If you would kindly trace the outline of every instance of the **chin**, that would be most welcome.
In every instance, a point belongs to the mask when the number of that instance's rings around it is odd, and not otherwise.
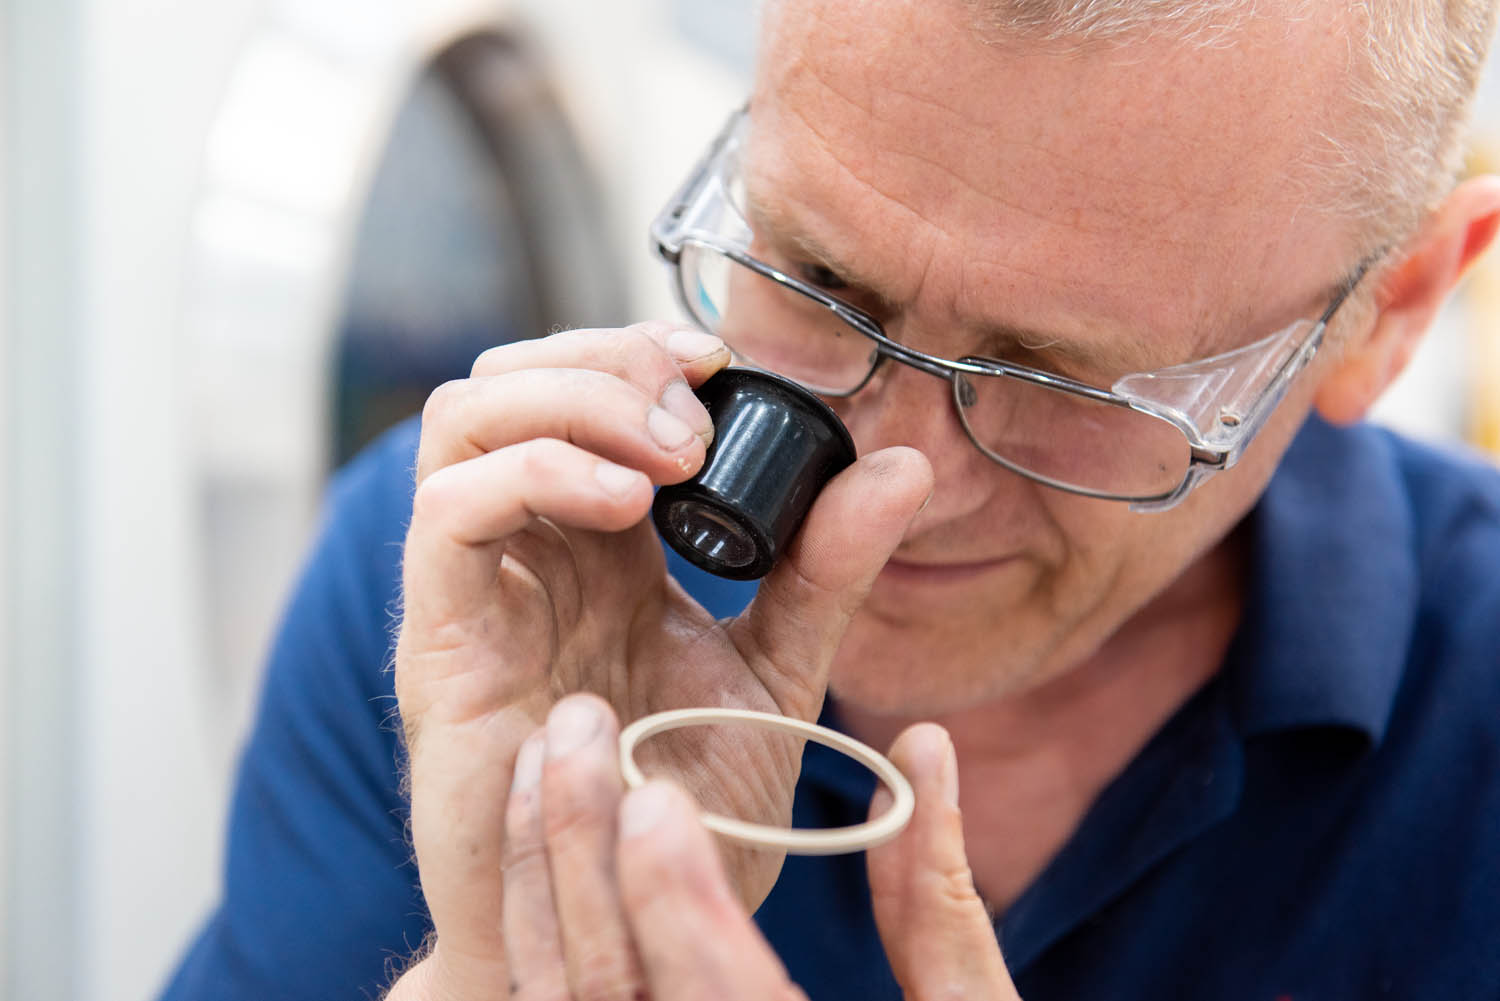
[[[1004,613],[992,610],[979,614],[948,614],[935,619],[908,614],[899,618],[866,606],[855,615],[831,667],[829,688],[835,700],[870,713],[912,719],[931,719],[1035,689],[1057,670],[1061,629],[1054,623],[1036,623],[1036,616],[1011,604]],[[1006,628],[996,628],[999,620],[1009,623]]]
[[[927,720],[967,709],[1027,689],[1029,673],[998,663],[996,657],[976,658],[952,657],[934,653],[910,656],[863,655],[847,649],[841,651],[830,672],[830,692],[835,700],[872,714]]]

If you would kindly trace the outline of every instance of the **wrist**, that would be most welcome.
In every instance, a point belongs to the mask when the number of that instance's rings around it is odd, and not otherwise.
[[[439,996],[432,993],[428,987],[431,971],[428,956],[409,966],[388,990],[382,1001],[438,1001]]]
[[[495,985],[499,984],[508,992],[509,982],[503,963],[482,963],[473,968],[458,971],[440,955],[435,941],[429,941],[429,947],[424,955],[405,970],[388,991],[382,1001],[467,1001],[474,998],[489,998],[496,995]]]

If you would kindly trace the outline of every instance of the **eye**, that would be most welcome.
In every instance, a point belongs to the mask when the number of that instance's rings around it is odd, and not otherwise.
[[[809,284],[816,286],[826,291],[837,291],[847,289],[847,283],[835,272],[826,266],[815,263],[800,263],[794,266],[798,277]]]

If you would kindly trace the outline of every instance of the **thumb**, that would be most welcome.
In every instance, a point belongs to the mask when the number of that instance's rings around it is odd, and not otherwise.
[[[866,455],[833,479],[815,502],[803,526],[776,567],[763,580],[750,607],[731,627],[731,636],[784,714],[810,719],[818,713],[826,687],[828,667],[849,622],[934,487],[932,469],[925,456],[912,448],[892,447]]]
[[[958,801],[957,763],[950,738],[939,725],[924,722],[905,729],[892,746],[890,758],[910,780],[917,796],[913,818],[900,836],[868,852],[868,869],[875,915],[882,941],[897,979],[908,999],[959,997],[989,1001],[1020,1001],[1004,964],[989,915],[975,889],[965,853]],[[889,807],[892,797],[883,787],[871,803],[872,816]]]

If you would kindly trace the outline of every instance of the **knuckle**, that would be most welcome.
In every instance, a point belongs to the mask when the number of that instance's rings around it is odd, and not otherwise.
[[[681,373],[659,342],[651,337],[643,323],[623,329],[620,336],[614,341],[615,363],[617,368],[638,385],[649,387],[654,398],[668,382],[681,377]]]
[[[477,356],[471,368],[471,377],[480,377],[495,371],[502,370],[506,367],[503,361],[511,345],[500,345],[486,349]]]
[[[501,858],[501,869],[504,874],[509,875],[528,868],[545,867],[546,861],[545,844],[534,835],[535,814],[530,814],[524,819],[518,820],[514,827],[507,823],[507,835]]]
[[[621,862],[631,869],[633,878],[628,881],[629,885],[622,888],[622,893],[634,909],[646,909],[657,901],[698,889],[681,878],[681,863],[677,856],[677,845],[669,838],[635,838],[630,842]]]
[[[456,495],[459,491],[458,478],[448,471],[454,467],[448,467],[435,471],[424,478],[415,487],[412,502],[412,522],[441,524],[445,521],[457,502]]]
[[[636,324],[622,329],[615,340],[615,348],[621,357],[629,359],[648,359],[655,355],[663,354],[660,347],[650,335],[646,326],[642,324]]]
[[[589,951],[577,961],[574,971],[573,990],[576,1001],[639,1001],[646,997],[643,980],[632,957],[623,951],[598,949]]]
[[[953,867],[946,867],[933,873],[935,895],[951,907],[964,908],[980,901],[974,885],[971,870],[965,865]]]
[[[698,867],[684,861],[671,838],[635,840],[620,857],[620,898],[624,912],[646,920],[668,920],[675,923],[685,922],[712,929],[721,923],[731,924],[740,916],[738,911],[727,905],[729,898],[699,871]]]
[[[632,878],[622,880],[620,890],[622,906],[626,913],[634,915],[650,915],[669,895],[661,868],[649,861],[638,851],[633,851],[628,863]]]
[[[566,978],[559,973],[555,975],[548,975],[532,979],[525,983],[518,983],[513,986],[510,995],[511,1001],[572,1001],[572,995],[566,982]]]
[[[435,473],[426,477],[417,485],[413,494],[412,509],[413,522],[425,522],[439,519],[443,511],[449,503],[445,483],[448,478]]]
[[[505,842],[502,854],[502,868],[509,869],[524,865],[544,856],[545,846],[539,836],[541,828],[541,811],[539,798],[534,789],[512,795],[507,807],[505,821]]]
[[[973,996],[972,986],[967,980],[955,977],[943,977],[929,984],[924,984],[918,994],[916,1001],[965,1001]]]
[[[521,484],[526,486],[554,481],[565,475],[566,457],[566,446],[557,439],[538,438],[513,446],[517,461]]]
[[[678,328],[674,325],[664,321],[654,319],[641,321],[632,324],[627,328],[638,332],[648,338],[654,346],[661,347],[674,331]]]
[[[444,426],[458,406],[461,400],[467,396],[470,384],[469,380],[451,380],[438,386],[429,395],[422,410],[422,424],[424,428]]]
[[[577,413],[609,414],[612,410],[622,417],[628,412],[640,409],[643,413],[647,404],[641,397],[640,391],[612,374],[592,369],[570,369],[558,373],[555,389],[559,397],[569,400]]]
[[[549,773],[544,780],[546,788],[543,800],[543,824],[547,841],[565,839],[594,840],[603,838],[612,829],[613,813],[596,770],[569,767],[566,762],[549,766]]]

